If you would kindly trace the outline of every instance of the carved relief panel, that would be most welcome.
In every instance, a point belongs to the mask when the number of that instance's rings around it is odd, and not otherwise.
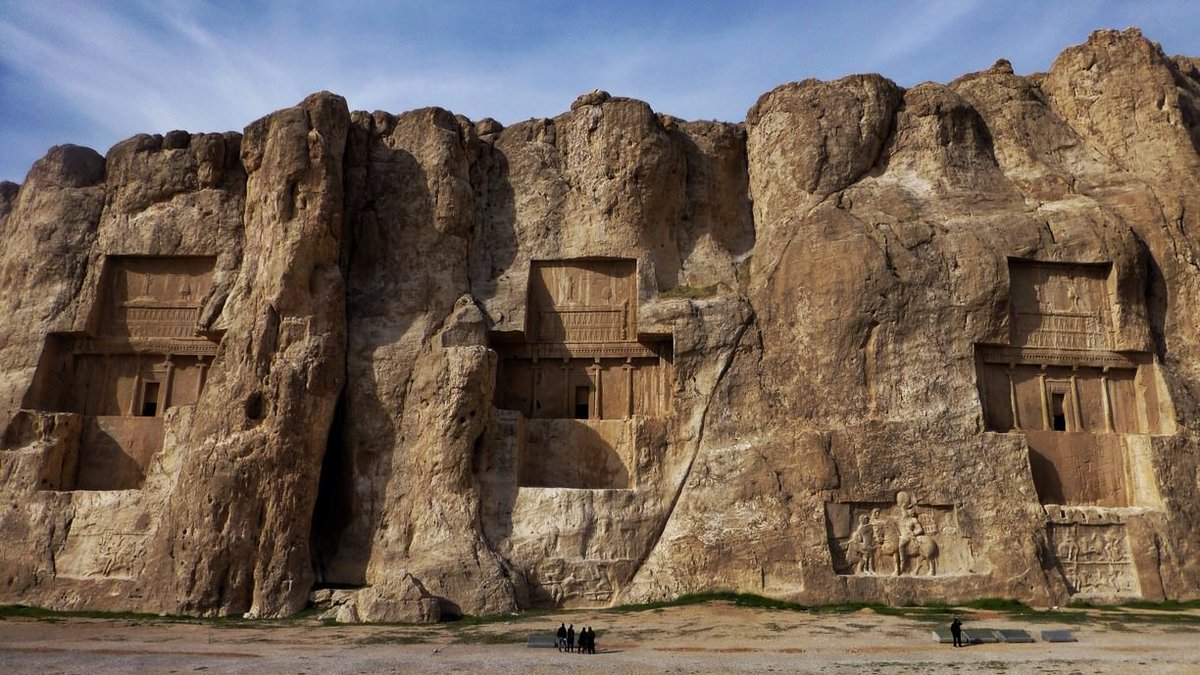
[[[628,259],[607,259],[609,260],[536,261],[532,264],[529,289],[528,326],[527,333],[533,342],[570,343],[608,343],[636,341],[636,327],[632,307],[636,306],[636,262]]]
[[[875,502],[830,502],[825,505],[827,531],[831,556],[835,572],[840,575],[912,575],[933,576],[972,573],[972,558],[968,540],[963,537],[958,525],[955,510],[953,506],[919,504],[911,493],[898,492],[895,503]]]
[[[1112,322],[1107,287],[1110,265],[1048,263],[1013,259],[1010,263],[1010,295],[1012,344],[1032,347],[1058,349],[1111,349]]]
[[[1058,569],[1063,575],[1071,594],[1088,597],[1141,596],[1140,587],[1131,553],[1125,526],[1117,516],[1081,512],[1068,509],[1051,509],[1048,536]]]
[[[207,257],[143,257],[122,256],[109,258],[106,270],[107,288],[96,319],[98,334],[126,336],[133,338],[165,338],[194,339],[196,323],[201,304],[210,287],[214,259]]]

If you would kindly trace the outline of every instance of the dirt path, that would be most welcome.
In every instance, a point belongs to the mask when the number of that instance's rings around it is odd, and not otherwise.
[[[313,673],[734,673],[1035,673],[1039,675],[1086,673],[1200,673],[1200,623],[1172,621],[1151,624],[1120,612],[1097,613],[1085,622],[1030,621],[1021,617],[981,613],[965,613],[966,627],[1023,628],[1037,636],[1043,629],[1073,630],[1079,642],[976,645],[961,650],[933,642],[931,630],[943,621],[882,615],[869,610],[842,614],[753,609],[720,603],[633,612],[585,611],[516,618],[496,623],[425,626],[325,626],[315,622],[175,622],[164,620],[54,618],[10,618],[0,621],[0,672],[5,673]],[[593,627],[599,635],[597,655],[567,654],[523,646],[528,633],[552,633],[560,621]]]

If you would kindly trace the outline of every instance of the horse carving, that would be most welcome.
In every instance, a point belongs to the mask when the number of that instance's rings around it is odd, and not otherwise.
[[[906,515],[900,518],[898,522],[890,519],[884,524],[879,552],[882,556],[889,557],[893,560],[895,576],[908,572],[908,560],[916,559],[911,572],[915,575],[926,569],[929,576],[936,575],[936,562],[938,554],[937,541],[930,535],[925,533],[923,528],[915,517]]]

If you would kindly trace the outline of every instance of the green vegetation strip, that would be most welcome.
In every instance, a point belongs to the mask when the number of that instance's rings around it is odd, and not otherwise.
[[[710,593],[686,594],[671,600],[657,602],[622,605],[607,609],[611,612],[638,612],[663,608],[701,604],[711,602],[728,602],[738,606],[789,611],[807,611],[808,607],[795,603],[752,594],[746,594],[730,592],[714,592]]]
[[[1200,625],[1200,600],[1155,602],[1135,601],[1117,605],[1092,605],[1085,602],[1074,602],[1062,609],[1039,610],[1012,599],[986,598],[970,601],[956,606],[939,603],[905,606],[893,606],[876,603],[846,603],[811,606],[753,594],[729,592],[713,592],[683,595],[671,600],[594,609],[589,611],[616,613],[633,613],[725,601],[736,606],[779,611],[804,611],[816,614],[846,614],[866,610],[882,615],[901,617],[922,622],[944,622],[951,616],[972,610],[994,612],[1033,622],[1052,622],[1076,624],[1095,622],[1120,630],[1128,623],[1148,623]],[[205,624],[223,628],[258,628],[304,624],[329,627],[345,626],[328,619],[317,619],[321,610],[311,608],[293,617],[282,619],[247,619],[240,617],[199,617],[126,612],[64,611],[18,605],[0,606],[0,619],[26,618],[44,621],[59,621],[72,618],[110,619],[144,622]],[[465,616],[446,620],[438,627],[427,624],[382,624],[426,629],[421,635],[387,635],[363,639],[390,642],[419,642],[436,636],[437,631],[449,631],[458,642],[501,643],[523,642],[528,632],[523,629],[499,633],[475,630],[491,624],[524,623],[574,613],[580,610],[534,609],[511,615]]]
[[[699,299],[711,297],[716,295],[721,291],[720,284],[713,284],[702,287],[696,287],[681,285],[660,292],[659,297],[663,299]]]

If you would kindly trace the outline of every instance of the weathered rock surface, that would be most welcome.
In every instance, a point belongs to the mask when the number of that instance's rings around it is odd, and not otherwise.
[[[0,183],[0,302],[11,318],[0,327],[0,533],[0,603],[281,617],[315,599],[338,621],[433,621],[446,616],[655,600],[708,589],[752,592],[804,601],[929,602],[1002,595],[1036,603],[1200,597],[1200,325],[1200,67],[1194,57],[1170,57],[1133,30],[1100,32],[1062,54],[1046,75],[1018,76],[1007,61],[947,83],[903,88],[876,74],[784,85],[762,96],[742,124],[682,121],[599,90],[579,97],[563,115],[505,126],[432,108],[400,114],[353,112],[327,92],[252,123],[243,133],[134,136],[101,155],[72,145],[53,148],[21,186]]]

